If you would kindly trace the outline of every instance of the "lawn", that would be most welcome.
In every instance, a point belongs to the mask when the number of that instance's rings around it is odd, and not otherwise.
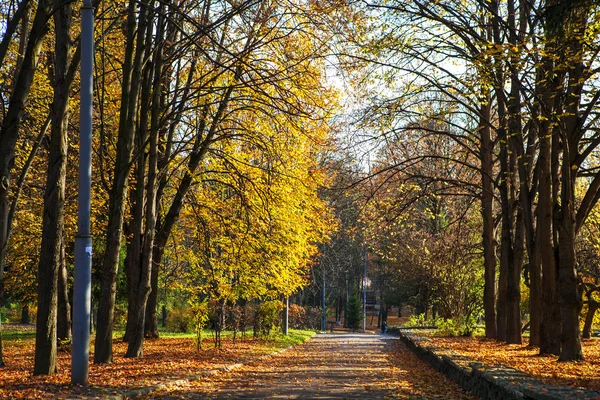
[[[233,344],[231,332],[225,332],[222,336],[222,349],[214,349],[211,331],[205,332],[202,351],[196,351],[195,335],[162,332],[160,339],[146,340],[144,344],[144,357],[140,359],[127,359],[123,357],[126,351],[127,344],[121,341],[122,332],[116,332],[114,338],[114,363],[99,365],[90,364],[89,381],[90,389],[70,388],[70,349],[59,352],[59,373],[51,376],[32,376],[35,332],[33,327],[18,325],[3,325],[4,362],[8,365],[0,370],[0,398],[26,398],[71,397],[81,394],[105,395],[112,393],[121,393],[134,389],[196,374],[207,370],[220,368],[234,363],[247,362],[258,357],[295,344],[301,343],[315,334],[311,331],[291,330],[289,336],[277,335],[267,339],[254,339],[250,334]]]

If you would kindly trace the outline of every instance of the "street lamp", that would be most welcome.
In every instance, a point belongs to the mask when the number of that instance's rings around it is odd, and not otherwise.
[[[363,331],[366,331],[366,310],[367,304],[366,306],[367,288],[367,250],[366,243],[363,248],[364,267],[363,286],[363,321],[362,325]]]
[[[80,150],[79,173],[78,216],[78,230],[75,240],[75,269],[74,280],[72,362],[71,380],[72,384],[88,385],[90,323],[91,289],[92,238],[90,231],[91,197],[91,166],[92,144],[92,106],[93,84],[94,40],[94,20],[92,0],[83,0],[81,28],[81,79],[80,102]]]

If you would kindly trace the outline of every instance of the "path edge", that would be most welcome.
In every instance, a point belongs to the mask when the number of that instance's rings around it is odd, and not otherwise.
[[[428,340],[411,331],[400,328],[392,330],[391,334],[397,335],[406,346],[422,360],[428,363],[435,369],[441,372],[448,378],[456,383],[464,390],[483,399],[498,400],[564,400],[571,399],[575,400],[594,399],[600,398],[600,392],[577,388],[570,388],[547,385],[541,382],[519,370],[502,365],[488,366],[478,362],[469,363],[469,369],[457,363],[448,355],[441,355],[432,348],[427,346]]]

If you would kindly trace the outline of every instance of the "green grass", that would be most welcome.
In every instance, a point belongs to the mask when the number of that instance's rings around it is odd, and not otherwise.
[[[35,329],[33,325],[29,326],[20,325],[8,324],[3,323],[1,328],[2,340],[5,341],[15,341],[26,340],[35,338]]]
[[[287,336],[280,334],[276,336],[276,340],[282,340],[282,347],[287,347],[293,345],[301,344],[315,335],[317,331],[311,330],[300,330],[290,329]]]
[[[301,344],[316,334],[316,331],[310,330],[302,330],[290,329],[287,336],[280,333],[274,334],[265,339],[269,347],[279,348],[283,348],[294,345]],[[2,324],[2,337],[3,341],[10,341],[33,340],[35,337],[35,331],[34,326],[27,326],[7,324]],[[196,339],[196,333],[188,333],[170,332],[160,328],[159,332],[161,338],[187,338]],[[203,339],[210,340],[214,337],[214,331],[207,329],[203,331]],[[124,329],[116,329],[113,334],[113,338],[118,340],[122,338],[124,334]],[[222,331],[221,338],[229,338],[233,337],[233,331]],[[246,333],[246,337],[253,338],[253,333],[251,329]],[[238,331],[238,338],[242,336]]]

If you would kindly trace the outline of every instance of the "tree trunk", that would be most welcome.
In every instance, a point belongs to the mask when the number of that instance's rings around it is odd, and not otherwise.
[[[583,356],[580,338],[579,315],[581,307],[581,300],[579,295],[576,269],[575,242],[575,215],[574,210],[575,204],[575,171],[571,168],[574,157],[572,153],[577,149],[571,149],[568,141],[563,140],[563,152],[561,200],[558,229],[559,239],[558,295],[559,299],[561,320],[561,349],[559,361],[583,360]]]
[[[34,375],[57,373],[57,319],[59,270],[61,266],[64,229],[64,211],[68,144],[67,139],[69,95],[71,85],[68,79],[70,48],[70,30],[72,15],[71,3],[67,3],[56,11],[54,15],[56,36],[55,40],[54,87],[53,109],[47,178],[44,200],[44,214],[42,226],[42,237],[38,275],[38,308],[36,326],[36,338]]]
[[[586,315],[582,336],[583,339],[591,339],[591,331],[593,324],[593,320],[596,312],[600,306],[600,303],[592,299],[591,294],[588,297],[588,311]]]
[[[512,217],[516,208],[516,218],[514,222],[514,235],[511,242],[512,252],[512,258],[508,265],[507,300],[507,342],[511,344],[522,344],[522,338],[520,304],[521,300],[520,285],[521,274],[524,255],[525,225],[524,215],[529,215],[529,204],[524,203],[523,200],[528,200],[528,177],[524,170],[520,185],[517,184],[519,160],[524,160],[522,142],[523,129],[521,119],[520,79],[518,73],[518,65],[520,61],[518,55],[512,55],[510,59],[511,68],[509,73],[511,83],[510,96],[508,100],[508,132],[507,145],[510,150],[509,158],[509,174],[506,178],[509,185],[510,212]],[[507,5],[508,9],[509,41],[513,46],[517,47],[518,41],[515,19],[515,7],[514,0],[508,0]],[[519,194],[514,193],[518,190]]]
[[[145,149],[148,132],[148,115],[146,111],[140,114],[140,120],[136,138],[136,148],[137,160],[135,174],[136,179],[135,188],[131,197],[131,220],[127,236],[131,238],[127,245],[127,255],[125,261],[128,295],[128,309],[126,329],[124,339],[125,342],[130,342],[133,332],[137,314],[138,284],[141,273],[141,263],[144,224],[145,188],[145,174],[146,162]],[[148,67],[144,72],[144,83],[141,90],[141,110],[148,110],[150,106],[150,81]]]
[[[145,336],[152,338],[159,338],[158,324],[157,319],[157,308],[158,286],[158,277],[160,266],[160,262],[156,260],[162,260],[162,252],[157,247],[154,242],[152,258],[151,285],[151,289],[146,308],[145,325]],[[166,327],[166,307],[163,305],[162,309],[163,313],[161,324]]]
[[[152,64],[154,69],[150,131],[149,156],[148,163],[148,180],[146,188],[146,205],[144,239],[141,258],[140,272],[137,292],[135,322],[127,352],[125,357],[141,357],[143,353],[143,345],[145,329],[145,318],[148,298],[151,290],[151,276],[153,268],[153,257],[154,239],[157,217],[157,194],[158,140],[161,106],[160,99],[161,91],[162,51],[160,47],[155,50]],[[162,5],[159,11],[159,19],[156,36],[160,38],[164,36],[164,18],[161,13]],[[150,29],[149,37],[154,33]]]
[[[512,228],[513,224],[512,209],[509,198],[510,178],[508,138],[505,128],[500,128],[498,132],[500,139],[500,184],[501,210],[502,221],[501,224],[501,248],[500,269],[498,293],[497,318],[498,339],[501,341],[507,341],[507,336],[508,322],[507,318],[508,314],[508,295],[510,276],[513,271],[514,261],[514,255],[512,245]]]
[[[140,24],[137,28],[137,40],[133,40],[136,33],[136,2],[129,3],[127,34],[127,40],[123,70],[123,77],[119,128],[113,182],[110,193],[108,222],[106,238],[106,249],[103,263],[101,289],[97,315],[97,331],[95,344],[94,363],[110,363],[113,357],[112,340],[114,321],[114,310],[116,298],[116,280],[118,272],[125,204],[127,196],[127,187],[130,169],[135,125],[138,107],[138,101],[141,77],[142,56],[144,52],[147,6],[140,6],[139,17]]]
[[[551,123],[555,118],[553,114],[558,101],[555,97],[555,87],[557,83],[553,78],[553,62],[549,56],[542,58],[537,76],[536,88],[539,92],[538,97],[540,101],[536,108],[540,114],[538,127],[539,137],[538,174],[539,178],[538,193],[538,203],[536,211],[537,229],[537,237],[541,259],[541,303],[542,307],[539,345],[541,354],[551,354],[558,355],[560,351],[560,318],[557,300],[558,296],[558,273],[556,265],[555,236],[555,212],[558,194],[557,166],[559,157],[559,148],[557,136]],[[552,47],[548,47],[546,53],[553,54]],[[546,46],[552,46],[549,41]]]
[[[560,306],[560,311],[562,327],[561,332],[561,349],[559,361],[583,360],[583,355],[580,341],[579,314],[581,307],[581,301],[578,295],[577,279],[575,265],[575,249],[574,216],[572,212],[573,202],[573,197],[569,198],[568,188],[563,188],[563,192],[561,208],[561,215],[559,228],[559,279],[558,290]],[[570,164],[565,162],[563,169],[570,169]],[[563,177],[563,185],[565,181]]]
[[[58,293],[58,305],[57,328],[57,339],[60,341],[70,341],[72,337],[71,304],[70,306],[68,287],[68,274],[65,262],[65,254],[64,243],[61,247],[61,260],[59,268]]]
[[[496,298],[496,260],[494,235],[493,192],[493,147],[491,139],[489,123],[490,119],[490,97],[488,93],[488,101],[480,106],[480,116],[481,120],[479,125],[481,170],[482,176],[482,205],[481,209],[483,224],[483,236],[484,274],[485,278],[484,285],[484,298],[485,332],[487,338],[497,338],[496,317],[496,310],[495,306]]]
[[[0,133],[0,298],[3,298],[3,286],[6,252],[9,233],[9,196],[11,189],[11,172],[14,165],[14,153],[17,140],[19,136],[19,130],[26,104],[29,95],[37,64],[42,41],[49,28],[47,23],[52,7],[49,1],[41,0],[39,1],[27,44],[21,67],[18,72],[13,91],[8,102],[9,108],[2,122]]]
[[[27,304],[23,304],[21,310],[21,316],[20,323],[23,324],[27,324],[27,325],[31,323],[30,318],[29,309],[29,305]]]

